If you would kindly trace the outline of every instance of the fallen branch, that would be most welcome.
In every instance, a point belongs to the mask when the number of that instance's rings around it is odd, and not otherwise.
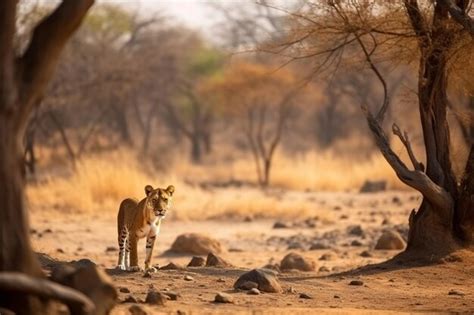
[[[5,292],[15,292],[32,295],[47,299],[51,299],[59,301],[67,305],[72,314],[82,315],[93,314],[95,306],[89,298],[82,293],[71,288],[40,278],[34,278],[18,272],[0,272],[0,291]]]

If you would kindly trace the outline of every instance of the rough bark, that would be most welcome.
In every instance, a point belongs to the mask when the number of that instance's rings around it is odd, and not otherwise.
[[[35,277],[43,276],[39,265],[32,251],[29,239],[28,219],[24,203],[24,181],[22,176],[23,162],[23,151],[22,143],[27,122],[34,106],[40,98],[52,74],[60,53],[68,39],[77,28],[94,0],[64,0],[53,13],[40,22],[34,31],[29,45],[24,54],[15,60],[13,46],[13,37],[15,33],[16,0],[1,0],[0,5],[0,163],[0,271],[17,271]],[[19,314],[47,314],[45,301],[32,296],[15,294],[9,291],[0,292],[1,298],[0,305],[14,311]]]

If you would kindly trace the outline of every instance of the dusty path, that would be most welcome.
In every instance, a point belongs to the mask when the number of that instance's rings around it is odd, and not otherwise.
[[[152,286],[159,290],[165,289],[177,292],[181,295],[177,301],[169,301],[165,307],[141,306],[156,313],[176,314],[178,310],[191,314],[203,313],[228,314],[301,314],[311,312],[334,314],[358,313],[363,314],[380,314],[382,310],[392,312],[457,312],[474,313],[474,260],[470,253],[460,253],[454,262],[414,268],[403,265],[372,267],[361,272],[349,271],[358,267],[382,262],[395,255],[397,251],[375,251],[373,247],[382,229],[399,227],[406,219],[406,213],[412,205],[407,201],[401,206],[387,207],[389,212],[372,211],[364,202],[373,202],[373,198],[393,198],[378,194],[371,198],[353,196],[355,206],[338,208],[332,215],[320,216],[311,227],[300,225],[294,228],[272,229],[275,220],[255,220],[248,222],[233,220],[190,222],[167,221],[163,227],[155,248],[154,262],[162,266],[171,261],[184,266],[190,261],[191,255],[179,256],[166,254],[176,236],[188,232],[206,233],[221,241],[226,250],[221,256],[233,264],[236,268],[188,268],[184,270],[161,270],[150,278],[144,278],[141,273],[110,273],[117,287],[129,289],[130,293],[119,293],[122,301],[130,295],[139,300],[144,300],[148,288]],[[108,270],[116,265],[116,229],[113,215],[60,215],[56,212],[39,213],[32,211],[33,244],[37,251],[46,253],[59,260],[67,261],[89,258]],[[289,251],[301,253],[317,261],[317,270],[323,266],[326,271],[281,273],[279,277],[285,293],[253,296],[232,290],[233,282],[246,270],[259,267],[269,263],[278,263]],[[233,296],[235,303],[222,305],[212,303],[216,292],[227,292]],[[316,241],[320,241],[328,245],[328,249],[308,250],[308,246]],[[122,303],[114,310],[114,314],[128,314],[129,303]],[[360,224],[363,234],[354,234],[350,232],[354,224]],[[349,285],[350,280],[363,280],[363,286]],[[139,258],[144,258],[143,240],[140,245]],[[299,293],[307,293],[313,299],[301,299]],[[382,226],[381,222],[389,215],[391,223]],[[362,251],[368,251],[371,257],[361,257]],[[190,281],[184,280],[186,274],[194,279]],[[400,194],[403,200],[413,198]],[[320,260],[325,253],[326,258]]]

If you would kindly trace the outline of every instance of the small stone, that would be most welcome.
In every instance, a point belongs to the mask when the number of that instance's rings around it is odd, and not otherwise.
[[[463,292],[453,289],[452,289],[448,292],[448,296],[449,295],[464,296],[465,294]]]
[[[322,243],[314,243],[310,246],[309,250],[321,250],[328,249],[330,248],[326,245]]]
[[[279,221],[278,221],[274,223],[273,228],[276,229],[290,228],[291,227],[288,223]]]
[[[105,252],[109,253],[107,252],[117,252],[118,250],[118,248],[114,246],[107,246]]]
[[[360,255],[361,257],[365,257],[366,258],[374,256],[370,253],[370,252],[366,250],[366,251],[361,252]]]
[[[304,257],[298,254],[294,253],[289,253],[289,254],[285,256],[282,260],[280,264],[281,269],[284,270],[289,270],[293,269],[303,271],[314,271],[316,266],[315,262],[311,259],[307,257]]]
[[[122,303],[137,303],[137,299],[134,296],[130,295],[128,296],[124,299]]]
[[[128,309],[131,315],[147,315],[147,312],[139,305],[135,305],[137,304],[130,306],[129,309]]]
[[[250,290],[254,288],[258,288],[258,284],[255,282],[251,281],[247,281],[243,283],[239,286],[239,289],[244,290]]]
[[[392,199],[392,203],[399,204],[401,204],[401,200],[398,196],[394,196]]]
[[[145,299],[145,303],[153,305],[165,305],[167,298],[165,295],[152,289],[148,292],[146,297]]]
[[[334,297],[332,298],[340,299],[340,296],[338,295],[334,295]]]
[[[349,285],[358,286],[362,286],[364,284],[363,281],[359,280],[354,280],[350,281]]]
[[[219,292],[215,297],[214,302],[219,303],[233,303],[233,298],[230,294]]]
[[[360,225],[356,225],[354,226],[350,226],[348,229],[348,234],[350,235],[359,236],[363,236],[364,234],[364,232]]]
[[[222,258],[212,253],[209,253],[207,257],[206,263],[206,267],[230,267],[233,265],[231,264]]]
[[[44,230],[43,233],[43,234],[52,233],[52,229],[48,228]]]
[[[381,235],[376,244],[375,247],[376,250],[399,250],[404,249],[406,244],[402,237],[401,236],[397,231],[393,231],[389,230],[391,231],[386,231]]]
[[[350,218],[348,216],[348,215],[343,214],[343,215],[340,216],[340,219],[343,220]]]
[[[222,278],[218,278],[216,281],[220,283],[225,283],[225,280]]]
[[[159,269],[162,270],[184,270],[187,269],[183,266],[176,264],[172,262],[168,263],[170,264],[164,266]]]
[[[334,258],[335,258],[333,254],[329,253],[326,253],[322,255],[319,259],[319,260],[324,261],[334,260]]]
[[[247,293],[247,294],[252,295],[259,295],[261,293],[257,288],[254,288],[250,289]]]
[[[381,224],[383,225],[387,225],[391,224],[390,220],[388,218],[384,218]]]
[[[143,278],[152,278],[152,276],[150,272],[148,271],[147,271],[143,274]]]
[[[57,248],[56,252],[57,251],[59,253],[64,253],[64,250],[61,248]]]
[[[119,287],[119,292],[124,293],[130,293],[130,290],[128,288],[122,287],[120,289]]]
[[[186,275],[184,277],[185,282],[186,281],[193,281],[194,279],[192,276]]]
[[[206,262],[206,261],[203,257],[197,256],[193,256],[191,260],[188,264],[187,266],[190,267],[201,267],[205,266]]]
[[[253,221],[253,217],[249,216],[245,216],[243,221],[246,222],[252,222]]]
[[[313,297],[305,293],[300,293],[299,298],[304,299],[313,299]]]
[[[358,247],[362,246],[364,244],[358,240],[354,240],[351,242],[351,246]]]
[[[289,244],[287,249],[289,250],[300,249],[304,249],[304,246],[299,242],[293,242]]]
[[[330,272],[329,268],[325,266],[322,266],[319,268],[319,272]]]
[[[258,284],[258,288],[260,291],[272,293],[278,293],[282,291],[282,289],[279,283],[274,274],[269,271],[271,270],[265,269],[254,269],[241,275],[235,283],[233,287],[236,289],[240,289],[243,284],[250,281]]]
[[[174,301],[178,299],[181,295],[179,293],[172,291],[166,290],[168,291],[162,291],[161,293],[168,297],[170,300],[174,300]]]

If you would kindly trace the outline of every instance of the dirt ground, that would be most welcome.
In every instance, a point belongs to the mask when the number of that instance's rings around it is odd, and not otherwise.
[[[62,261],[89,259],[106,269],[111,276],[117,288],[128,288],[129,293],[118,293],[121,302],[131,295],[139,301],[144,299],[150,285],[159,290],[170,290],[181,294],[177,301],[168,301],[165,306],[151,306],[139,303],[147,312],[155,314],[305,314],[309,313],[346,314],[366,314],[428,312],[458,312],[474,314],[474,255],[470,252],[460,252],[450,256],[444,262],[421,266],[394,262],[382,263],[399,253],[372,249],[384,229],[392,229],[406,235],[408,213],[419,203],[418,196],[407,192],[388,192],[373,194],[335,193],[308,193],[307,197],[315,203],[315,216],[310,218],[299,218],[287,223],[291,227],[276,229],[272,226],[278,219],[241,218],[237,217],[203,221],[175,221],[172,216],[165,219],[155,247],[154,263],[163,266],[171,262],[186,266],[193,255],[174,255],[166,252],[178,235],[191,232],[206,234],[220,241],[226,250],[219,255],[237,267],[229,268],[198,267],[181,270],[160,270],[149,278],[143,277],[143,273],[118,273],[114,271],[117,260],[117,241],[115,215],[111,212],[104,214],[76,214],[66,210],[63,214],[58,210],[31,212],[31,233],[35,250]],[[296,252],[312,258],[317,262],[316,272],[282,272],[278,276],[284,293],[264,293],[254,296],[232,289],[236,279],[247,270],[261,267],[269,263],[279,263],[288,252]],[[218,292],[230,293],[235,301],[231,304],[217,304],[212,302]],[[130,303],[119,303],[112,314],[129,314]],[[143,239],[139,244],[139,258],[143,262],[145,245]],[[323,244],[326,249],[308,250],[313,243]],[[349,285],[351,280],[362,280],[363,286]],[[300,298],[300,293],[306,293],[311,299]],[[192,276],[191,282],[184,279],[185,275]],[[363,251],[368,251],[368,257],[360,256]]]

